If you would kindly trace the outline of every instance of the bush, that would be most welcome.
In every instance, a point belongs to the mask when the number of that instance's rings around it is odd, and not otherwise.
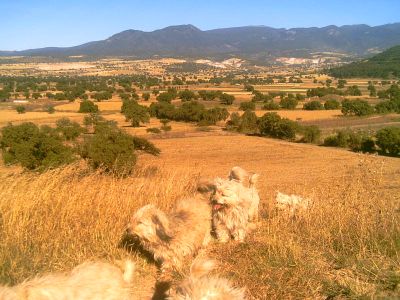
[[[93,113],[98,112],[98,106],[93,103],[93,102],[89,100],[85,100],[80,103],[80,107],[78,112],[81,113]]]
[[[124,100],[122,107],[121,106],[121,111],[124,115],[126,119],[126,121],[130,121],[131,125],[134,127],[139,127],[141,122],[142,123],[148,123],[150,119],[150,116],[147,107],[139,105],[135,100],[126,100],[125,102]]]
[[[355,100],[347,100],[347,99],[342,102],[342,110],[341,108],[342,113],[346,116],[347,115],[364,116],[372,114],[374,111],[373,107],[366,101],[357,99]]]
[[[361,131],[354,131],[347,129],[343,130],[339,130],[333,135],[325,138],[324,142],[324,146],[338,147],[345,148],[349,148],[353,151],[358,152],[360,151],[365,152],[369,152],[371,153],[375,151],[375,143],[372,138],[368,133]]]
[[[160,149],[156,147],[153,143],[149,142],[147,139],[134,136],[132,139],[135,150],[144,152],[152,155],[157,156],[161,153]]]
[[[56,121],[56,131],[60,132],[65,140],[76,140],[80,135],[82,133],[86,130],[82,127],[76,122],[72,122],[69,118],[63,118]]]
[[[171,103],[172,100],[175,99],[176,95],[172,93],[164,92],[160,94],[156,97],[156,100],[160,102],[164,102]]]
[[[339,108],[340,107],[340,103],[336,100],[332,99],[331,100],[327,100],[324,104],[324,108],[327,110],[334,110]]]
[[[253,134],[258,132],[258,128],[257,121],[258,123],[258,118],[254,112],[250,110],[246,110],[243,114],[240,119],[240,123],[238,127],[238,131],[244,133],[249,134]]]
[[[8,125],[1,130],[1,135],[0,146],[2,150],[4,163],[8,165],[18,163],[20,163],[22,167],[32,170],[41,170],[58,167],[58,166],[72,162],[74,158],[72,149],[69,147],[64,145],[61,138],[55,130],[48,126],[39,127],[32,123],[22,123],[24,124],[14,126],[12,125]]]
[[[276,113],[267,113],[258,120],[258,127],[261,135],[275,137],[275,138],[292,140],[295,139],[296,133],[298,131],[299,127],[297,123],[286,118],[282,118]]]
[[[324,107],[321,103],[320,101],[315,100],[304,104],[303,109],[306,110],[323,110],[324,108]]]
[[[55,109],[54,106],[51,105],[47,107],[46,111],[50,114],[51,114],[55,113]]]
[[[26,110],[25,106],[21,105],[17,105],[16,108],[16,110],[18,114],[22,114],[26,112]]]
[[[157,103],[152,103],[149,108],[149,110],[150,116],[155,117],[161,119],[172,119],[174,118],[176,109],[174,105],[166,102],[161,102]]]
[[[192,91],[190,90],[183,90],[178,93],[178,97],[183,101],[188,101],[195,100],[197,99],[197,95]]]
[[[81,154],[82,158],[86,159],[94,169],[103,168],[106,172],[110,172],[119,175],[126,175],[132,172],[136,162],[137,157],[134,151],[135,149],[132,137],[113,126],[107,126],[97,132],[92,136],[86,137],[81,149]]]
[[[180,121],[191,122],[199,122],[202,118],[206,110],[204,106],[200,103],[196,101],[191,101],[187,102],[184,102],[181,106],[176,109],[175,113],[174,120]]]
[[[349,86],[346,91],[346,94],[352,96],[361,96],[362,94],[357,85],[352,85],[354,86]]]
[[[157,134],[161,133],[161,130],[159,128],[153,127],[151,128],[147,128],[146,131],[150,133]]]
[[[219,97],[221,104],[230,105],[232,105],[235,99],[235,97],[234,96],[229,94],[224,93],[219,96]]]
[[[251,110],[255,110],[256,108],[256,106],[254,102],[241,102],[239,108],[240,110],[244,111]]]
[[[148,101],[149,100],[151,95],[150,94],[149,92],[145,92],[143,93],[142,94],[142,98],[144,101]]]
[[[280,102],[280,106],[284,109],[287,109],[292,110],[296,109],[298,102],[298,100],[296,98],[292,97],[285,97],[287,98],[283,98]]]
[[[303,135],[301,141],[307,143],[318,143],[321,135],[321,131],[318,126],[312,125],[310,126],[305,126],[301,128],[301,131]]]
[[[388,154],[394,156],[399,156],[400,154],[400,128],[394,127],[387,127],[380,130],[376,133],[376,143],[384,154]]]
[[[263,109],[268,110],[279,110],[280,108],[279,104],[278,104],[273,101],[268,101],[270,102],[265,103],[263,107]]]

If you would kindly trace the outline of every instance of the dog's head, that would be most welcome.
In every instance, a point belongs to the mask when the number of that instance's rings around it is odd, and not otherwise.
[[[275,205],[276,209],[281,210],[285,210],[289,208],[292,204],[291,197],[278,191],[276,197],[275,201]]]
[[[168,242],[172,238],[169,227],[169,223],[167,218],[163,212],[158,209],[153,205],[150,204],[143,207],[137,211],[131,220],[127,228],[127,233],[130,235],[137,236],[140,240],[144,240],[150,242],[156,242],[160,240],[164,242]]]
[[[213,210],[219,210],[225,208],[223,207],[235,206],[240,204],[240,200],[238,194],[238,188],[237,183],[229,180],[225,180],[218,178],[214,181],[215,186],[215,190],[211,198],[212,203],[213,207]]]

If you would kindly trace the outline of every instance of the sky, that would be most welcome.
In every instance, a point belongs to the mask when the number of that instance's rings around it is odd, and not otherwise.
[[[273,0],[244,0],[238,1],[230,0],[188,0],[184,1],[170,0],[106,0],[0,0],[0,10],[3,14],[0,18],[0,50],[20,50],[52,46],[65,47],[78,45],[86,42],[104,39],[123,30],[132,29],[151,31],[172,25],[191,24],[203,30],[252,25],[263,25],[278,28],[311,27],[321,27],[329,25],[339,25],[366,24],[372,26],[400,22],[400,0]]]

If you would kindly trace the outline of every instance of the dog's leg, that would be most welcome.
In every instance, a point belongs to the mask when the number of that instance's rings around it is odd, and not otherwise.
[[[227,230],[224,225],[223,227],[220,223],[219,226],[216,226],[216,233],[217,237],[220,242],[225,243],[229,241],[231,237],[228,230]]]
[[[243,228],[238,228],[233,231],[235,232],[232,232],[233,238],[236,241],[240,242],[244,242],[244,241],[246,234],[246,230]]]

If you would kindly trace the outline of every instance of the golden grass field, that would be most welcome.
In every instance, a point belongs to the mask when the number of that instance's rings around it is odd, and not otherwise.
[[[130,256],[138,263],[138,275],[135,285],[138,299],[146,299],[154,284],[156,269],[139,256],[118,247],[121,236],[130,217],[138,207],[148,203],[154,203],[168,210],[178,198],[193,194],[196,183],[200,177],[226,176],[231,166],[238,165],[260,174],[261,220],[258,228],[244,244],[231,243],[224,245],[214,243],[206,252],[221,263],[217,271],[238,285],[246,287],[248,299],[326,299],[395,297],[399,295],[400,271],[400,198],[400,159],[357,154],[342,150],[290,143],[263,138],[235,135],[152,140],[163,151],[159,158],[141,154],[135,174],[124,179],[90,171],[83,161],[67,167],[39,174],[21,171],[18,167],[0,167],[0,279],[1,283],[17,283],[38,273],[60,270],[68,270],[80,262],[94,258],[112,260]],[[274,195],[276,190],[312,197],[314,205],[311,211],[303,217],[291,220],[274,211]]]

